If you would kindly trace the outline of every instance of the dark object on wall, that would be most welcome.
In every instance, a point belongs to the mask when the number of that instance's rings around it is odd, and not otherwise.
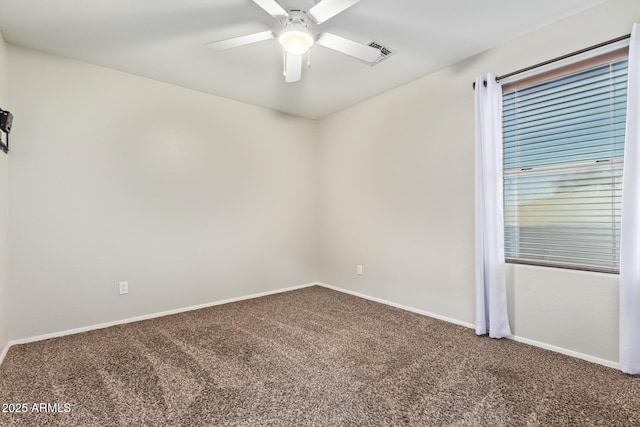
[[[13,116],[9,111],[5,111],[1,109],[0,110],[0,130],[8,134],[10,133],[13,117]]]
[[[6,134],[6,144],[0,140],[0,149],[6,153],[8,153],[9,149],[9,135],[12,126],[13,116],[10,112],[0,109],[0,131]]]

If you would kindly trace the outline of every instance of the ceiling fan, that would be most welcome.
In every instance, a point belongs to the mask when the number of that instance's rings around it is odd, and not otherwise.
[[[272,16],[280,21],[283,29],[277,34],[270,30],[213,42],[206,45],[210,49],[217,51],[229,49],[276,38],[283,47],[285,52],[284,63],[284,72],[285,82],[292,83],[301,80],[303,57],[313,45],[317,44],[372,64],[380,57],[381,51],[373,47],[327,32],[314,33],[314,27],[326,21],[359,2],[361,0],[322,0],[317,3],[313,0],[296,0],[297,6],[291,7],[286,10],[274,0],[252,0],[259,6]]]

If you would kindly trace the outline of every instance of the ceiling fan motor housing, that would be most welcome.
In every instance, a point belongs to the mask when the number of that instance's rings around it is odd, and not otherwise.
[[[291,9],[287,11],[289,15],[285,22],[285,27],[292,23],[298,22],[308,28],[310,26],[314,24],[312,19],[305,10],[298,9]]]

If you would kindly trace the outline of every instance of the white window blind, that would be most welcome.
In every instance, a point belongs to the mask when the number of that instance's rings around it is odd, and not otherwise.
[[[600,271],[617,272],[619,267],[619,251],[622,169],[626,113],[627,73],[627,59],[620,59],[546,81],[503,93],[505,256],[507,261]]]

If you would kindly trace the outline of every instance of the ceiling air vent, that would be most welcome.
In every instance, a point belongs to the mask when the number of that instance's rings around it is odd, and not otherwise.
[[[380,51],[380,56],[373,62],[369,64],[373,66],[377,64],[393,55],[397,52],[387,47],[386,47],[375,41],[370,41],[367,45],[376,49]]]

